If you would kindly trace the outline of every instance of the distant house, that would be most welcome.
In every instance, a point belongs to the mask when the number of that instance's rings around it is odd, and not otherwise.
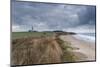
[[[32,30],[28,30],[28,32],[32,32]]]

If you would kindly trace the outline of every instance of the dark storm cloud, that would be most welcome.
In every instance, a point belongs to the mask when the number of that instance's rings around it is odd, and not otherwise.
[[[38,30],[42,30],[40,31],[45,30],[66,30],[66,31],[70,30],[70,31],[74,29],[75,27],[76,29],[79,28],[83,30],[88,30],[86,29],[93,31],[95,30],[96,14],[96,10],[95,6],[86,6],[72,5],[56,4],[43,3],[27,2],[12,2],[12,22],[14,29],[14,30],[18,28],[19,31],[22,27],[23,26],[25,25],[27,28],[28,29],[31,25],[34,26],[35,29]]]
[[[92,6],[88,6],[87,8],[86,6],[86,11],[85,12],[83,11],[78,13],[80,21],[81,21],[81,24],[95,24],[96,18],[96,8]],[[94,22],[91,22],[92,21]]]

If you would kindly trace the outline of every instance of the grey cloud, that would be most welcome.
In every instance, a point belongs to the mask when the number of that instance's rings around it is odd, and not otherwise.
[[[29,26],[32,25],[38,30],[39,29],[45,29],[49,30],[54,29],[59,29],[59,30],[71,28],[77,27],[82,25],[88,27],[90,26],[88,25],[92,26],[95,26],[96,20],[96,7],[94,6],[89,6],[79,5],[81,6],[77,5],[73,5],[57,4],[53,4],[43,3],[39,3],[31,2],[33,3],[27,2],[12,2],[12,23],[15,25],[27,25],[27,27],[31,27]],[[41,25],[39,27],[39,24],[43,24]],[[89,27],[88,29],[90,29]]]

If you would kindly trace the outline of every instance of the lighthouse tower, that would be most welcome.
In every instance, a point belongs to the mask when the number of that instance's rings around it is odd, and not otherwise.
[[[29,31],[29,32],[33,32],[34,30],[33,25],[30,30]]]
[[[32,25],[32,30],[30,31],[33,31],[33,27]]]

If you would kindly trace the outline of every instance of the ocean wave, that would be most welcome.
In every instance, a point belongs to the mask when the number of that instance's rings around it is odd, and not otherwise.
[[[82,34],[76,34],[78,35],[73,35],[74,37],[78,39],[87,41],[91,42],[95,42],[95,36],[84,35]]]

